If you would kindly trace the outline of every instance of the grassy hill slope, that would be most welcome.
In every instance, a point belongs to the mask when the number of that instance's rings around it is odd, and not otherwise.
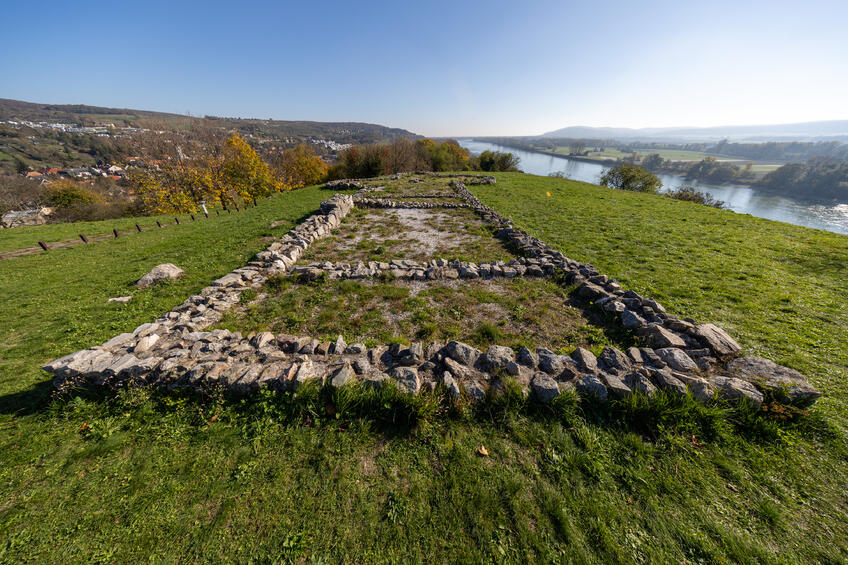
[[[400,424],[328,414],[319,403],[306,413],[289,414],[288,405],[265,395],[242,403],[142,391],[53,401],[41,363],[148,321],[263,248],[262,234],[282,234],[289,226],[269,230],[271,220],[298,221],[329,194],[314,188],[284,194],[238,214],[2,263],[0,281],[0,460],[0,562],[252,561],[257,562],[578,562],[582,563],[681,562],[846,562],[848,457],[844,424],[847,329],[838,307],[844,304],[848,238],[655,197],[613,191],[565,180],[504,173],[495,187],[474,187],[482,199],[579,260],[588,261],[633,289],[655,296],[674,312],[724,324],[749,349],[802,369],[827,394],[804,420],[773,425],[733,420],[734,414],[634,412],[630,422],[606,421],[602,415],[543,416],[501,412],[426,422],[411,432]],[[185,280],[134,293],[128,285],[154,264],[172,261],[187,271]],[[106,298],[132,292],[136,298],[126,306],[105,304]],[[478,446],[485,445],[491,456],[477,456]]]

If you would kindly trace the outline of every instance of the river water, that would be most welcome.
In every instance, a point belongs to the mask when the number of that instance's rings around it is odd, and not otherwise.
[[[691,186],[726,203],[730,210],[740,213],[746,213],[755,216],[848,235],[848,204],[828,205],[802,203],[784,197],[771,195],[747,186],[716,185],[695,181],[689,181],[675,175],[658,175],[663,183],[663,190],[675,189],[685,185]],[[599,164],[585,162],[468,139],[459,140],[459,144],[475,155],[487,150],[510,152],[520,158],[519,168],[526,173],[545,176],[557,172],[562,172],[567,178],[590,183],[597,184],[605,167]]]

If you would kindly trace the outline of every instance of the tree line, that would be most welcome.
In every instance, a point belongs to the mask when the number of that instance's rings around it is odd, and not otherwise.
[[[329,168],[329,176],[331,180],[345,178],[366,178],[402,172],[419,171],[443,172],[448,171],[518,171],[519,158],[510,153],[485,151],[478,156],[473,155],[454,140],[439,142],[429,139],[412,140],[407,138],[401,138],[388,143],[369,144],[354,146],[342,151],[338,162]]]

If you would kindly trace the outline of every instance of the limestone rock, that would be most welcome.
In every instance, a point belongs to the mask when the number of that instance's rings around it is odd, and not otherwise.
[[[588,373],[595,373],[598,369],[597,359],[593,353],[582,347],[577,347],[571,356],[580,371]]]
[[[633,371],[624,376],[623,380],[626,385],[634,392],[642,394],[650,398],[656,393],[656,388],[647,377],[636,371]]]
[[[600,378],[606,387],[609,394],[615,398],[620,399],[628,398],[632,395],[632,391],[622,379],[613,374],[605,373],[601,373]]]
[[[669,330],[661,326],[655,325],[651,325],[639,332],[644,338],[647,346],[655,349],[675,347],[676,348],[682,348],[686,347],[686,343],[681,337]]]
[[[684,396],[687,392],[687,388],[685,384],[674,376],[669,368],[657,369],[648,368],[650,375],[657,387],[669,392],[674,393],[680,396]]]
[[[465,366],[473,366],[477,359],[480,355],[480,351],[473,347],[463,343],[455,341],[451,341],[441,350],[444,355]]]
[[[442,378],[442,383],[444,387],[447,391],[451,398],[451,399],[455,401],[459,399],[461,392],[459,385],[453,377],[449,371],[444,371]]]
[[[530,388],[533,395],[536,399],[544,404],[550,404],[560,393],[558,383],[549,375],[540,372],[535,374],[530,382]]]
[[[672,348],[655,349],[656,354],[670,367],[674,370],[678,371],[691,372],[698,371],[699,367],[685,352],[680,349]]]
[[[533,353],[525,346],[521,346],[518,351],[516,358],[517,363],[535,369],[538,364],[538,360],[537,356]]]
[[[333,371],[330,378],[330,382],[333,387],[338,388],[344,385],[355,378],[355,372],[349,363],[345,362],[342,366]]]
[[[698,325],[694,328],[693,335],[702,343],[709,348],[719,357],[724,357],[738,353],[741,349],[738,343],[723,330],[711,323]]]
[[[261,332],[252,338],[250,341],[251,344],[254,348],[259,349],[272,342],[276,339],[273,333],[269,332]]]
[[[706,402],[713,398],[715,390],[709,382],[702,378],[675,371],[672,371],[672,376],[684,384],[695,399],[701,402]]]
[[[606,402],[608,397],[607,389],[601,380],[596,375],[584,375],[574,381],[574,386],[581,395],[588,398],[592,398],[601,402]]]
[[[417,369],[409,367],[395,367],[389,374],[392,378],[396,380],[400,386],[408,392],[414,394],[419,391],[421,384]]]
[[[628,309],[622,312],[621,318],[622,324],[625,328],[630,329],[637,329],[645,326],[647,323],[645,319],[634,311]]]
[[[798,406],[803,407],[812,405],[822,394],[811,385],[807,381],[799,372],[787,367],[779,365],[767,359],[750,356],[744,356],[730,362],[727,366],[728,376],[747,381],[753,384],[757,384],[774,392],[778,397]]]
[[[756,407],[760,407],[763,401],[763,395],[750,382],[737,378],[721,376],[715,376],[710,379],[711,384],[716,388],[721,396],[731,401],[737,402],[744,398],[751,402]]]
[[[508,365],[513,362],[514,354],[512,349],[504,346],[492,345],[487,350],[477,361],[477,366],[481,371],[492,373],[498,370],[506,370]]]
[[[161,264],[156,266],[136,282],[136,286],[140,288],[146,288],[165,280],[174,279],[184,276],[184,271],[172,264],[167,263],[165,264]]]
[[[608,371],[629,371],[632,365],[630,360],[627,355],[615,348],[611,347],[605,347],[598,358],[599,366]]]

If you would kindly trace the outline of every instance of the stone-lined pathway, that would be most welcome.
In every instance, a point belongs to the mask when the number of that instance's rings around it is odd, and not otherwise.
[[[162,317],[96,347],[68,355],[45,366],[60,389],[85,383],[109,386],[150,385],[172,388],[202,388],[218,385],[243,393],[263,387],[288,391],[313,378],[337,387],[355,379],[376,386],[390,379],[412,394],[442,385],[453,396],[482,401],[491,387],[496,387],[504,374],[512,376],[541,402],[549,402],[568,387],[601,402],[638,393],[650,396],[660,389],[706,401],[717,395],[733,401],[744,398],[758,406],[769,392],[777,401],[807,407],[821,395],[797,372],[762,358],[743,356],[738,344],[720,327],[670,315],[657,301],[626,290],[591,266],[572,260],[517,227],[469,193],[464,183],[478,182],[491,184],[495,179],[462,175],[451,178],[449,195],[460,202],[416,202],[413,198],[373,198],[379,189],[359,180],[336,181],[335,187],[361,189],[353,196],[337,195],[322,204],[319,211],[255,257],[253,262],[221,278]],[[266,332],[248,338],[225,330],[204,331],[239,301],[242,290],[259,287],[272,275],[299,274],[303,279],[392,277],[418,281],[507,277],[557,277],[576,286],[579,297],[610,314],[626,329],[634,333],[643,346],[621,351],[607,346],[598,357],[582,347],[565,356],[543,348],[533,351],[494,345],[484,352],[459,342],[382,346],[348,345],[340,335],[335,342],[322,342],[309,336],[276,335]],[[468,207],[524,256],[508,261],[474,263],[437,259],[421,262],[398,259],[382,262],[296,264],[305,250],[317,240],[333,232],[354,206],[375,206],[393,208],[427,208]]]

